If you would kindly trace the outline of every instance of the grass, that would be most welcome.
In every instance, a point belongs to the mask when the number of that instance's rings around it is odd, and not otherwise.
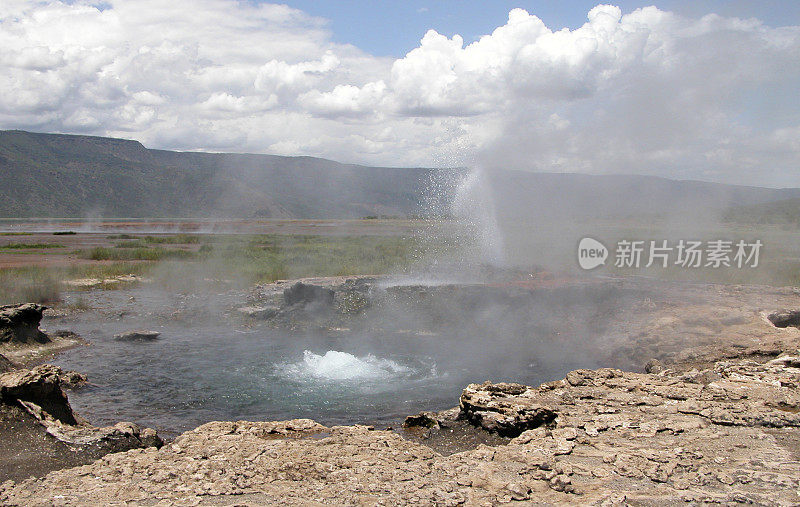
[[[155,261],[166,259],[186,259],[194,257],[196,253],[186,250],[142,247],[130,248],[118,248],[96,247],[89,250],[81,251],[79,255],[81,258],[99,261],[103,260],[128,261],[132,260]]]
[[[5,249],[39,249],[58,248],[62,248],[65,246],[60,244],[42,243],[13,243],[5,245],[0,245],[0,250]]]
[[[106,239],[126,240],[121,243],[128,243],[134,246],[144,246],[152,244],[197,244],[201,242],[201,236],[194,234],[186,234],[183,233],[175,235],[158,235],[138,236],[126,234],[107,235]]]
[[[141,237],[122,233],[124,234],[119,234],[109,235],[105,237],[108,239],[122,239],[126,240],[133,239],[141,239],[139,238]]]
[[[211,245],[212,249],[208,256],[209,262],[221,271],[232,276],[242,276],[249,282],[268,282],[280,279],[314,276],[341,276],[385,273],[406,266],[417,256],[419,245],[416,240],[397,237],[356,236],[338,237],[303,235],[286,236],[271,235],[233,238]]]
[[[0,232],[0,236],[24,236],[31,235],[34,233],[28,232],[2,232],[1,234]]]
[[[229,280],[244,286],[278,280],[314,276],[341,276],[379,274],[399,271],[429,254],[442,254],[461,247],[438,240],[389,236],[250,235],[199,235],[137,236],[118,234],[106,238],[119,240],[115,246],[78,250],[76,256],[99,263],[69,267],[0,269],[0,303],[28,301],[47,302],[58,300],[63,281],[78,278],[109,278],[128,273],[143,274],[160,282],[173,285],[206,280]],[[709,269],[693,270],[677,268],[641,270],[614,269],[612,257],[603,270],[608,274],[653,276],[658,278],[725,283],[753,283],[780,286],[800,286],[800,238],[796,230],[786,231],[780,228],[750,227],[736,226],[725,231],[731,238],[762,239],[765,243],[758,269]],[[573,251],[578,240],[566,236],[556,249],[547,243],[553,237],[522,231],[521,237],[530,237],[540,242],[517,249],[525,259],[540,258],[547,247],[561,254],[565,269],[577,270],[575,257],[564,258],[563,251]],[[619,238],[661,238],[663,233],[657,229],[614,226],[604,229],[588,223],[586,229],[610,246]],[[169,245],[200,245],[190,251]]]
[[[118,261],[113,263],[66,267],[40,267],[18,268],[0,270],[0,304],[26,301],[45,303],[57,301],[64,281],[79,278],[109,278],[125,274],[147,274],[169,286],[200,280],[234,280],[245,286],[283,279],[316,276],[331,276],[387,273],[406,266],[419,257],[420,245],[417,240],[396,237],[360,236],[336,237],[305,235],[178,235],[157,237],[159,241],[147,243],[141,238],[112,238],[122,240],[116,247],[98,247],[76,252],[80,258],[98,261]],[[170,249],[160,245],[194,243],[201,242],[198,252],[174,248]]]
[[[40,267],[8,268],[0,270],[0,304],[8,304],[26,302],[33,302],[46,304],[56,302],[60,299],[63,281],[72,279],[85,278],[96,278],[103,279],[123,275],[144,273],[148,267],[140,264],[126,263],[115,263],[111,264],[63,267]]]

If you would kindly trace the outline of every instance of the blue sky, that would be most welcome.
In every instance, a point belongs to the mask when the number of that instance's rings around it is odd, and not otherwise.
[[[504,24],[511,9],[519,7],[539,17],[550,28],[555,30],[565,27],[573,29],[587,22],[586,13],[602,1],[596,0],[547,1],[421,0],[392,1],[318,0],[287,0],[286,4],[313,15],[329,19],[334,41],[352,44],[373,55],[400,57],[418,45],[421,38],[429,28],[445,35],[460,34],[468,43]],[[624,0],[604,2],[619,6],[624,14],[649,4],[690,17],[699,17],[712,12],[724,16],[747,18],[754,17],[773,27],[800,24],[800,0],[768,0],[754,1],[732,0],[664,0],[653,2]]]

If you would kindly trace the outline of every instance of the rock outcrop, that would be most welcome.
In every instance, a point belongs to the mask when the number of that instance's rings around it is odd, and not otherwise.
[[[283,291],[286,306],[300,305],[304,306],[308,305],[312,305],[326,308],[332,306],[334,301],[335,291],[331,289],[320,286],[298,282]]]
[[[47,307],[41,305],[30,303],[23,304],[0,306],[0,343],[22,343],[26,344],[37,343],[46,343],[50,341],[46,334],[39,330],[39,324],[42,318],[42,313]]]
[[[161,333],[160,332],[143,330],[132,330],[114,335],[114,339],[118,341],[132,342],[143,341],[153,341],[158,339]]]
[[[21,404],[43,421],[56,421],[66,425],[77,425],[78,423],[65,395],[61,388],[61,377],[63,372],[60,368],[50,365],[42,365],[30,370],[22,369],[0,375],[0,400],[4,403],[10,404],[17,403]]]
[[[800,327],[800,310],[787,310],[783,309],[769,314],[767,318],[774,326],[779,328],[794,327]]]
[[[470,384],[463,392],[460,398],[460,406],[461,416],[476,425],[488,431],[495,432],[502,436],[515,437],[527,430],[554,424],[557,414],[553,408],[539,403],[529,387],[520,384],[510,383],[496,383],[487,382],[483,384]]]
[[[163,443],[154,430],[148,428],[143,429],[133,423],[119,423],[110,427],[94,427],[74,413],[61,386],[68,382],[72,387],[85,381],[85,376],[74,372],[65,372],[55,366],[45,364],[29,370],[19,369],[0,375],[0,440],[8,445],[9,455],[0,460],[0,478],[13,477],[16,472],[5,459],[14,459],[29,467],[36,464],[36,460],[44,460],[48,464],[33,469],[31,473],[45,473],[51,470],[90,462],[105,454],[147,447],[160,447]]]
[[[265,320],[270,319],[276,316],[280,309],[274,306],[248,306],[237,308],[236,311],[243,316],[257,320]]]

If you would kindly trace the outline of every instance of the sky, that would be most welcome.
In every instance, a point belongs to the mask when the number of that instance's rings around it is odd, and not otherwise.
[[[406,0],[401,2],[381,0],[364,1],[344,0],[302,0],[285,2],[290,6],[329,20],[333,41],[352,44],[374,55],[400,58],[418,45],[422,34],[431,29],[449,37],[459,33],[468,44],[506,23],[509,12],[515,8],[522,8],[536,15],[551,29],[578,28],[587,21],[586,14],[599,2],[590,0],[509,1],[503,0]],[[724,0],[664,0],[655,4],[661,9],[692,17],[699,17],[711,13],[742,18],[757,18],[769,26],[776,27],[800,24],[800,2],[793,0],[764,0],[760,1]],[[624,12],[629,13],[636,9],[654,5],[653,1],[624,1],[613,2]]]
[[[301,0],[283,4],[232,0],[71,0],[1,0],[0,11],[0,128],[133,138],[152,148],[319,156],[345,162],[394,166],[444,166],[467,165],[532,171],[641,174],[763,186],[800,186],[800,1],[664,0],[653,5],[628,0],[611,6],[581,1],[484,2],[467,0],[351,1]]]

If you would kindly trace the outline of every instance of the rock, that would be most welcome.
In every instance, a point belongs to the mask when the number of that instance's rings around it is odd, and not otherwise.
[[[28,370],[22,369],[0,375],[0,400],[5,403],[24,402],[33,404],[39,407],[45,414],[62,423],[70,425],[76,425],[77,421],[69,404],[66,396],[61,389],[61,377],[63,373],[59,367],[46,364]]]
[[[107,427],[98,428],[91,425],[74,413],[63,390],[62,385],[76,386],[86,382],[86,376],[72,371],[65,372],[53,365],[44,364],[30,370],[22,369],[0,375],[0,409],[6,419],[0,426],[0,434],[5,439],[12,439],[16,455],[7,458],[12,463],[22,455],[36,459],[37,447],[42,445],[42,439],[46,438],[58,456],[47,457],[48,464],[44,465],[44,472],[63,466],[73,466],[82,462],[89,462],[109,453],[126,451],[132,449],[163,446],[163,442],[154,430],[126,422]],[[0,477],[8,475],[8,462],[0,455]]]
[[[650,359],[645,365],[645,372],[655,374],[661,373],[666,369],[662,362],[656,359]]]
[[[45,343],[49,342],[49,338],[38,328],[42,317],[42,313],[47,307],[41,305],[30,303],[23,304],[0,306],[0,343]]]
[[[52,340],[60,339],[73,340],[81,340],[81,336],[76,333],[68,330],[58,330],[49,334],[48,332],[48,337]]]
[[[249,306],[245,307],[237,308],[237,312],[249,318],[260,320],[267,320],[277,315],[279,309],[275,307],[259,306]]]
[[[0,374],[15,370],[17,368],[15,364],[4,356],[0,354]]]
[[[790,310],[782,309],[784,310],[779,310],[768,315],[767,318],[774,326],[779,328],[794,327],[800,326],[800,310]]]
[[[432,428],[439,427],[439,423],[436,417],[436,414],[432,412],[420,412],[419,414],[407,416],[402,425],[402,427],[407,428],[417,427]]]
[[[512,383],[496,383],[486,382],[482,384],[470,384],[462,393],[460,400],[461,416],[476,425],[502,436],[511,437],[517,437],[524,431],[553,423],[557,414],[552,408],[533,402],[530,396],[526,396],[530,388],[523,385]]]
[[[785,356],[779,357],[768,362],[768,364],[773,365],[780,365],[788,367],[796,368],[800,368],[800,356],[793,356],[787,355]]]
[[[285,289],[283,293],[285,302],[287,306],[298,305],[307,305],[312,304],[324,307],[332,306],[334,301],[335,292],[331,289],[315,285],[298,282],[289,288]]]
[[[114,339],[120,341],[152,341],[156,340],[160,336],[160,332],[141,330],[133,330],[114,335]]]
[[[70,389],[74,390],[82,387],[86,385],[88,381],[87,375],[74,371],[67,371],[60,375],[60,380],[62,388]]]

